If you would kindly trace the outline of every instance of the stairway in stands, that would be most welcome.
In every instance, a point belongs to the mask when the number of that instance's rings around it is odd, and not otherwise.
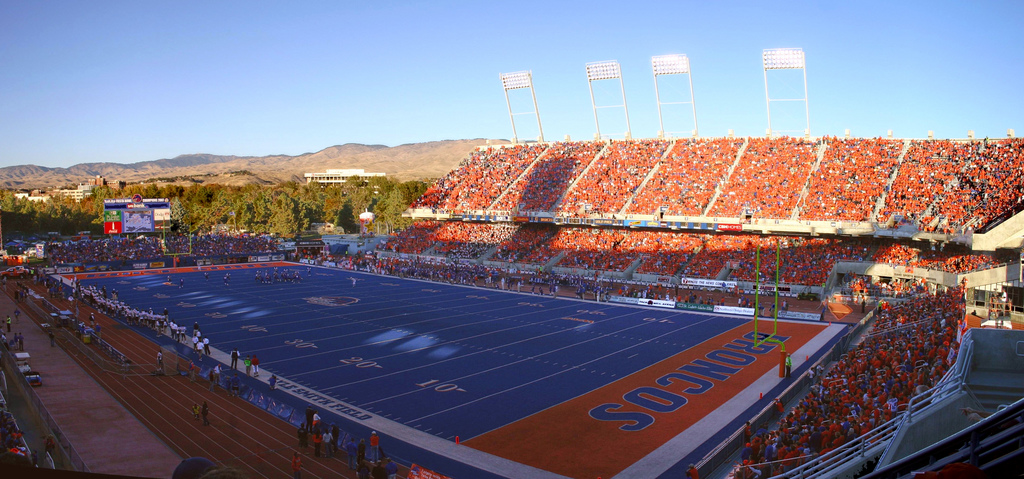
[[[709,213],[720,195],[722,191],[722,187],[727,184],[737,166],[740,162],[741,158],[749,144],[750,139],[747,137],[742,145],[737,152],[735,160],[724,177],[716,187],[715,192],[713,196],[704,210],[702,215],[706,217]]]
[[[668,157],[679,140],[673,140],[662,155],[661,160],[655,165],[637,188],[632,193],[630,197],[626,202],[623,207],[618,213],[621,214],[625,214],[628,210],[634,200],[640,192],[642,192],[649,180],[656,175],[662,165]],[[654,211],[649,213],[654,214]]]
[[[793,220],[797,220],[801,210],[800,206],[806,201],[806,198],[809,193],[811,180],[815,174],[819,172],[825,153],[828,147],[828,143],[823,141],[819,146],[815,162],[809,171],[808,176],[802,189],[795,206],[789,218]]]
[[[610,144],[605,144],[605,146],[593,157],[584,169],[566,188],[550,210],[552,213],[557,212],[568,195],[575,187],[579,181],[587,175],[593,165],[596,164],[599,159],[610,152]]]
[[[553,144],[549,144],[547,148],[537,156],[531,164],[510,184],[509,184],[507,189],[501,194],[488,206],[486,210],[489,211],[495,210],[505,195],[512,191],[515,191],[517,185],[526,180],[531,175],[532,171],[545,157],[552,148]]]
[[[910,140],[904,140],[904,145],[902,150],[897,159],[897,164],[893,169],[888,179],[883,192],[877,200],[874,209],[871,214],[869,220],[873,222],[877,221],[878,214],[881,212],[884,207],[888,194],[892,187],[898,174],[902,164],[910,147]]]

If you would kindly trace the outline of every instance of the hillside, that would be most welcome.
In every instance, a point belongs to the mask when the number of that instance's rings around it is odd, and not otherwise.
[[[310,172],[322,172],[328,169],[361,168],[369,172],[382,172],[399,180],[438,178],[452,169],[476,147],[488,143],[483,139],[451,140],[408,144],[391,147],[380,145],[347,144],[329,147],[319,151],[295,156],[277,155],[254,157],[227,156],[206,154],[187,154],[172,158],[126,164],[112,163],[84,163],[65,168],[50,168],[32,165],[25,165],[0,168],[0,187],[17,190],[40,189],[83,183],[99,174],[109,181],[118,180],[134,183],[155,179],[179,178],[185,180],[192,178],[207,183],[238,185],[250,183],[275,184],[284,181],[304,181],[304,174]]]

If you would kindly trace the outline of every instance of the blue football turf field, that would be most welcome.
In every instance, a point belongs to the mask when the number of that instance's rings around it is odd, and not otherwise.
[[[233,269],[227,285],[221,271],[180,273],[169,276],[159,274],[98,278],[83,277],[82,284],[118,290],[119,299],[139,309],[167,310],[173,320],[190,328],[197,321],[215,349],[258,355],[266,378],[270,373],[396,422],[448,440],[459,434],[464,441],[584,394],[658,362],[748,321],[748,319],[697,313],[647,309],[507,292],[297,265],[277,269],[301,274],[301,282],[257,283],[254,273],[275,268]]]

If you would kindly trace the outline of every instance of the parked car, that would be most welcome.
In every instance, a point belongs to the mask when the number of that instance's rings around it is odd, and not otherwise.
[[[14,266],[2,271],[0,275],[7,277],[22,277],[28,274],[28,270],[23,266]]]

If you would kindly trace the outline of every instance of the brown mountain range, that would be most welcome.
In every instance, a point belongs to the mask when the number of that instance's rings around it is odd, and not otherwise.
[[[304,174],[335,169],[361,168],[369,172],[382,172],[399,180],[438,178],[450,171],[475,148],[488,143],[485,139],[468,140],[450,140],[407,144],[391,147],[380,145],[347,144],[329,147],[317,152],[294,156],[276,155],[257,157],[247,157],[200,154],[181,155],[174,158],[125,164],[113,163],[84,163],[65,168],[51,168],[32,165],[25,165],[0,168],[0,188],[19,190],[46,189],[84,183],[99,175],[110,181],[122,180],[131,183],[150,181],[190,183],[194,181],[233,185],[252,183],[273,184],[285,181],[304,181]],[[494,140],[495,145],[508,140]]]

